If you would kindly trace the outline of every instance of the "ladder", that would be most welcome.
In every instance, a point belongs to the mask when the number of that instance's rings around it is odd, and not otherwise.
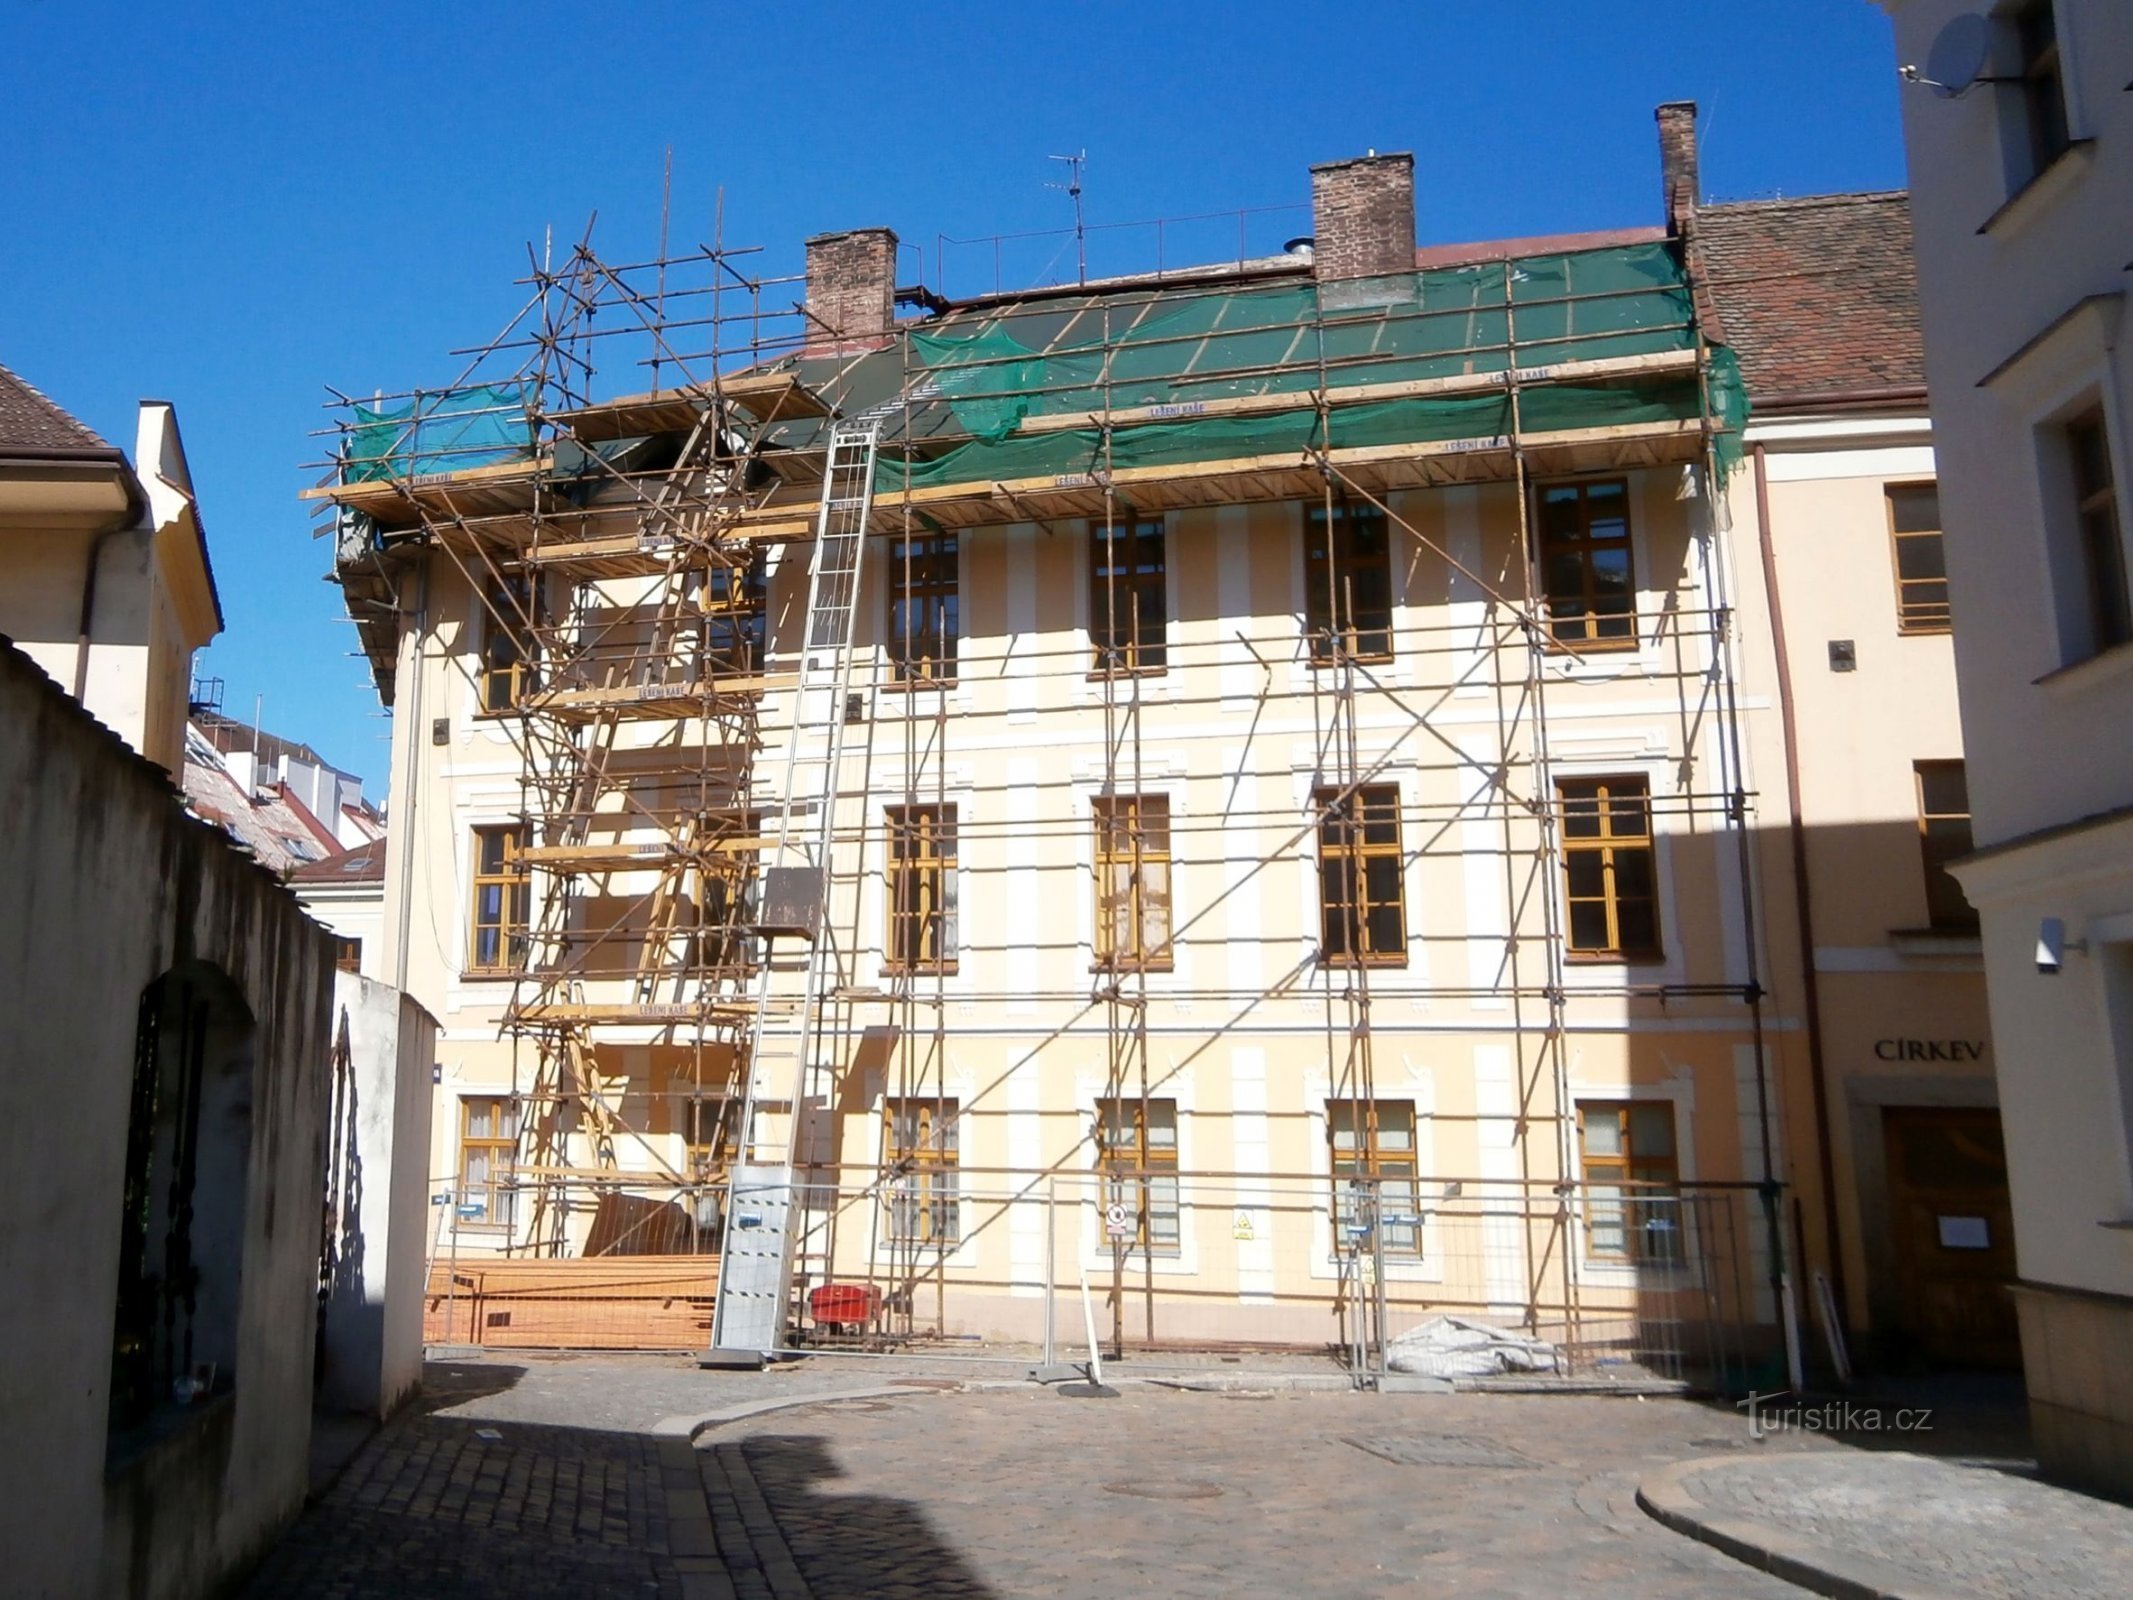
[[[729,1184],[724,1248],[713,1321],[712,1351],[768,1353],[783,1340],[795,1248],[811,1208],[793,1185],[810,1141],[828,1136],[813,1108],[827,1115],[836,1064],[821,1043],[822,1004],[836,960],[828,924],[831,848],[854,656],[852,643],[881,420],[866,418],[836,424],[827,454],[783,780],[774,816],[765,820],[761,893],[754,921],[762,942],[746,1062],[747,1080],[739,1134],[742,1147]],[[797,1000],[778,983],[769,952],[780,936],[802,939],[807,952]],[[782,1100],[786,1105],[784,1140],[758,1137],[758,1112]]]

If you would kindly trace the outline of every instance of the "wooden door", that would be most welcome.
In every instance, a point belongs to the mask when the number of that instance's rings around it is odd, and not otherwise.
[[[1889,1108],[1883,1114],[1894,1250],[1902,1329],[1925,1357],[1937,1364],[1966,1367],[2014,1367],[2021,1362],[2017,1321],[2008,1285],[2015,1277],[2015,1256],[2006,1163],[1998,1113],[1990,1108]]]

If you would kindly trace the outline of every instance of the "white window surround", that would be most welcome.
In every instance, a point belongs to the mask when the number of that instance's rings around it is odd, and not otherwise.
[[[1628,485],[1632,569],[1638,581],[1634,590],[1638,642],[1634,649],[1593,650],[1586,654],[1550,653],[1545,657],[1552,681],[1583,683],[1606,682],[1624,678],[1671,675],[1665,632],[1668,615],[1663,594],[1646,586],[1654,569],[1650,541],[1652,501],[1666,473],[1655,470],[1633,470],[1626,472],[1597,472],[1536,479],[1530,489],[1536,496],[1546,488],[1579,483],[1623,479]],[[1530,528],[1530,538],[1539,539],[1537,522]],[[1683,592],[1686,599],[1699,599],[1693,589]],[[1536,603],[1545,609],[1545,597]]]
[[[1595,754],[1582,759],[1550,761],[1549,781],[1640,774],[1647,782],[1657,885],[1661,961],[1569,960],[1568,913],[1560,843],[1546,889],[1553,899],[1557,929],[1564,944],[1564,986],[1567,993],[1621,987],[1625,971],[1637,986],[1684,983],[1684,946],[1678,921],[1669,819],[1662,811],[1672,781],[1673,763],[1663,755],[1611,760]],[[1729,830],[1714,830],[1699,836],[1717,849]]]
[[[1203,910],[1205,902],[1193,903],[1186,898],[1200,876],[1175,845],[1176,830],[1182,825],[1189,829],[1193,820],[1187,801],[1189,786],[1184,758],[1174,756],[1145,763],[1137,787],[1123,774],[1108,792],[1116,797],[1136,793],[1166,797],[1173,834],[1170,882],[1172,934],[1172,968],[1149,972],[1141,977],[1151,995],[1190,991],[1194,943],[1217,937],[1222,924],[1219,916],[1205,920],[1182,940],[1175,930]],[[1087,974],[1093,984],[1100,975],[1095,956],[1095,885],[1096,881],[1094,801],[1107,795],[1098,761],[1085,756],[1075,761],[1069,783],[1069,803],[1080,827],[1075,848],[1075,974]]]
[[[892,1247],[930,1263],[936,1260],[950,1270],[973,1270],[979,1266],[978,1229],[972,1226],[972,1206],[1004,1208],[995,1196],[973,1197],[962,1166],[969,1160],[976,1084],[965,1074],[958,1074],[951,1069],[940,1096],[956,1103],[957,1157],[954,1186],[958,1235],[953,1247],[905,1241]],[[898,1098],[925,1100],[932,1097],[924,1092],[908,1096],[891,1095],[871,1081],[867,1100],[873,1124],[871,1151],[874,1172],[886,1173],[889,1157],[889,1132],[886,1101]],[[874,1200],[883,1213],[883,1230],[891,1198],[884,1192]]]
[[[474,832],[477,828],[509,826],[523,821],[515,782],[508,789],[499,783],[461,786],[452,793],[452,832],[450,868],[453,880],[453,911],[448,929],[438,929],[439,937],[451,940],[438,953],[448,973],[445,1002],[448,1013],[467,1008],[499,1010],[509,1003],[515,981],[512,976],[470,976],[466,970],[471,933]],[[534,874],[529,891],[528,930],[540,925],[542,906],[539,874]],[[437,896],[432,893],[429,900],[434,911]]]
[[[1410,1100],[1415,1106],[1415,1167],[1423,1205],[1419,1258],[1387,1258],[1384,1277],[1388,1283],[1443,1284],[1446,1280],[1446,1245],[1436,1211],[1432,1207],[1432,1185],[1439,1185],[1434,1143],[1435,1085],[1434,1072],[1426,1065],[1419,1066],[1403,1053],[1404,1077],[1386,1073],[1376,1096],[1379,1100]],[[1309,1275],[1316,1281],[1339,1281],[1343,1258],[1336,1252],[1332,1216],[1333,1180],[1327,1105],[1334,1096],[1331,1081],[1322,1070],[1307,1074],[1303,1085],[1309,1130],[1312,1182]]]
[[[1625,1288],[1643,1285],[1670,1288],[1693,1288],[1702,1283],[1701,1258],[1686,1252],[1680,1264],[1663,1266],[1593,1259],[1586,1247],[1582,1186],[1585,1182],[1581,1134],[1574,1122],[1569,1142],[1574,1168],[1572,1177],[1580,1186],[1578,1204],[1574,1206],[1570,1225],[1577,1231],[1571,1258],[1577,1283],[1600,1288]],[[1677,1180],[1685,1191],[1696,1179],[1695,1145],[1693,1136],[1694,1078],[1686,1073],[1681,1078],[1658,1084],[1607,1084],[1585,1078],[1573,1078],[1569,1085],[1572,1118],[1579,1118],[1583,1104],[1609,1102],[1670,1103],[1673,1111]]]
[[[905,773],[885,768],[865,796],[865,826],[869,834],[869,858],[877,864],[859,880],[861,942],[855,955],[861,983],[884,987],[906,979],[929,988],[938,983],[946,996],[967,999],[978,992],[975,968],[998,952],[991,950],[974,951],[974,906],[963,899],[962,890],[968,886],[966,833],[970,825],[985,816],[969,769],[954,768],[938,788],[922,776],[911,799],[905,799]],[[928,971],[913,975],[885,972],[887,919],[886,809],[892,807],[937,805],[951,806],[956,813],[958,886],[955,970],[937,977]]]
[[[1414,876],[1420,864],[1410,839],[1413,832],[1407,814],[1420,773],[1415,757],[1399,757],[1387,762],[1364,781],[1369,786],[1389,785],[1398,788],[1401,813],[1402,899],[1406,938],[1405,966],[1370,966],[1371,986],[1389,992],[1427,989],[1429,970],[1419,900],[1414,891]],[[1318,831],[1313,812],[1313,791],[1331,782],[1314,764],[1292,761],[1290,777],[1298,827],[1308,827],[1296,845],[1299,903],[1302,908],[1302,944],[1318,952],[1323,931]],[[1312,969],[1299,993],[1323,994],[1327,989],[1347,987],[1343,975],[1354,970],[1342,963],[1313,960]],[[1374,757],[1366,750],[1359,757],[1363,769],[1368,772]]]
[[[2091,405],[2101,405],[2128,571],[2133,571],[2133,490],[2129,490],[2127,410],[2114,361],[2124,317],[2124,292],[2090,296],[2068,309],[1985,376],[1977,385],[2002,399],[2035,436],[2034,470],[2028,481],[2030,509],[2043,536],[2037,546],[2051,603],[2054,650],[2060,672],[2098,658],[2088,647],[2087,588],[2066,501],[2071,485],[2061,481],[2066,469],[2049,431]]]
[[[1196,1182],[1192,1176],[1197,1164],[1195,1112],[1198,1104],[1193,1070],[1151,1061],[1150,1099],[1174,1100],[1177,1111],[1179,1211],[1179,1248],[1174,1252],[1152,1254],[1130,1247],[1125,1253],[1127,1278],[1151,1272],[1157,1277],[1193,1278],[1198,1276],[1203,1265],[1197,1223],[1203,1210],[1223,1223],[1239,1202],[1216,1199],[1225,1180]],[[1062,1187],[1060,1201],[1074,1205],[1078,1215],[1078,1264],[1089,1274],[1092,1286],[1113,1267],[1113,1253],[1102,1226],[1102,1181],[1093,1129],[1098,1101],[1106,1096],[1103,1078],[1078,1070],[1074,1079],[1079,1160],[1061,1170],[1082,1180]]]
[[[1080,705],[1101,706],[1105,699],[1106,679],[1096,671],[1091,607],[1092,567],[1092,530],[1097,519],[1083,519],[1073,533],[1076,574],[1072,597],[1072,630],[1078,648],[1084,652],[1084,665],[1073,675]],[[1180,514],[1169,510],[1153,516],[1124,512],[1122,522],[1161,520],[1164,531],[1166,640],[1172,655],[1179,649],[1181,627],[1180,592],[1174,561]],[[1121,675],[1112,681],[1118,699],[1157,702],[1173,699],[1179,692],[1180,666],[1173,661],[1162,673]]]

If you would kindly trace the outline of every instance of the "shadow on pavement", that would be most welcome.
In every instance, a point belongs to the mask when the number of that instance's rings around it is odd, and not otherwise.
[[[828,1440],[818,1436],[759,1435],[715,1444],[699,1453],[707,1457],[705,1479],[723,1553],[734,1515],[745,1519],[750,1485],[763,1499],[784,1545],[816,1600],[854,1600],[886,1594],[924,1595],[930,1600],[996,1600],[996,1595],[932,1525],[923,1509],[912,1501],[885,1495],[825,1493],[820,1486],[843,1475]]]
[[[1761,1393],[1757,1402],[1758,1427],[1768,1435],[1811,1435],[1859,1449],[1988,1462],[2024,1470],[2034,1464],[2025,1388],[2020,1373],[1950,1371],[1915,1375],[1863,1375],[1846,1390],[1814,1390],[1804,1395]],[[1698,1442],[1736,1447],[1754,1444],[1745,1402],[1716,1398],[1704,1402],[1715,1415],[1727,1418],[1727,1431]]]

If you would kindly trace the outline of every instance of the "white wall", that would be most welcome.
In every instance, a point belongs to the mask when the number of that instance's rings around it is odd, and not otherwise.
[[[328,1140],[330,1196],[338,1218],[335,1278],[327,1307],[322,1397],[328,1404],[385,1417],[419,1387],[422,1359],[422,1312],[429,1214],[427,1177],[437,1022],[410,996],[364,977],[337,972],[334,989],[336,1039],[346,1030],[346,1068],[338,1066]]]

